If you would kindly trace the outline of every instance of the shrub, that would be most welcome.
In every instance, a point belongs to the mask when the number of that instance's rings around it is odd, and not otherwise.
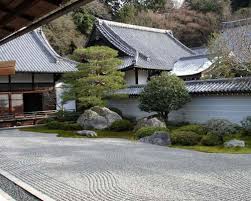
[[[242,128],[244,129],[245,134],[251,135],[251,116],[249,116],[247,117],[241,121]]]
[[[118,120],[114,122],[113,122],[109,129],[113,131],[126,131],[131,130],[133,129],[133,125],[130,121],[126,120]]]
[[[205,129],[202,125],[192,124],[190,125],[186,125],[176,129],[173,131],[191,131],[196,133],[200,135],[204,135],[206,134],[206,130]]]
[[[202,137],[198,134],[194,132],[190,131],[176,131],[171,134],[171,140],[172,144],[176,144],[186,146],[191,146],[196,145],[200,142],[201,138]]]
[[[136,139],[139,139],[144,137],[149,136],[153,134],[154,134],[155,131],[170,131],[166,128],[160,127],[142,127],[144,128],[140,128],[135,134]]]
[[[51,121],[47,123],[46,126],[50,129],[62,129],[62,128],[64,125],[64,123],[62,122],[55,121]]]
[[[80,130],[82,129],[80,125],[76,123],[64,123],[63,127],[61,129],[69,131]]]
[[[220,136],[218,136],[214,134],[210,134],[210,133],[202,137],[201,142],[202,145],[208,146],[212,146],[221,145],[222,143],[222,142],[219,137]]]
[[[211,133],[217,135],[221,139],[222,143],[223,141],[224,136],[237,132],[236,125],[229,121],[224,119],[211,119],[205,124],[205,128],[208,133]]]
[[[78,118],[80,115],[78,112],[68,111],[61,111],[63,110],[59,111],[56,113],[56,119],[59,121],[71,121],[76,122]]]

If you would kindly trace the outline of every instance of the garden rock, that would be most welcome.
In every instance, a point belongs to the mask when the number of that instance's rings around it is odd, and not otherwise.
[[[163,131],[158,131],[154,132],[154,134],[150,136],[144,137],[138,140],[141,142],[152,144],[158,145],[162,146],[171,145],[171,141],[170,136],[167,132]]]
[[[95,131],[87,130],[83,130],[75,132],[78,134],[78,135],[90,137],[97,137],[98,136],[96,132]]]
[[[122,120],[122,118],[116,113],[112,111],[105,107],[99,107],[97,106],[87,110],[78,118],[77,123],[82,127],[86,129],[104,129],[110,127],[113,122],[118,120]]]
[[[235,140],[231,140],[229,141],[224,143],[224,146],[227,147],[245,147],[245,142],[244,141],[233,139]]]
[[[152,118],[144,118],[138,121],[136,127],[135,125],[135,130],[137,130],[143,127],[164,127],[164,128],[166,127],[165,123],[159,120],[158,118],[154,117]]]

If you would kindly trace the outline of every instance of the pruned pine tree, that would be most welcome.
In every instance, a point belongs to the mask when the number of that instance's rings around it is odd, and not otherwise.
[[[117,58],[118,52],[108,47],[102,46],[95,46],[87,48],[79,49],[74,51],[73,57],[80,63],[78,66],[78,71],[76,72],[69,73],[64,76],[64,82],[70,86],[70,90],[64,94],[64,101],[75,99],[79,102],[80,106],[84,108],[89,108],[97,105],[101,106],[105,105],[105,97],[110,94],[115,90],[121,89],[124,84],[124,73],[117,70],[118,65],[121,64],[121,60]]]

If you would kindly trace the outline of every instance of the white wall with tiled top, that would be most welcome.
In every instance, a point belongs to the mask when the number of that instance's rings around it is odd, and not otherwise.
[[[239,95],[231,95],[227,96],[220,95],[218,96],[196,96],[192,98],[191,102],[188,103],[182,108],[180,110],[171,112],[169,116],[169,120],[174,121],[180,122],[203,123],[213,118],[220,118],[227,119],[235,123],[239,123],[244,118],[251,115],[251,96]],[[109,107],[116,107],[122,111],[125,116],[135,117],[138,119],[148,116],[151,114],[141,111],[138,107],[139,102],[137,98],[133,98],[126,100],[113,100],[109,102]]]

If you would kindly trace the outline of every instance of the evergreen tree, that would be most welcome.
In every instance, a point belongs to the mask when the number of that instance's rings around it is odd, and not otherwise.
[[[124,83],[124,73],[117,70],[118,65],[122,62],[117,58],[118,54],[117,51],[105,46],[95,46],[87,48],[75,50],[73,56],[78,62],[82,62],[78,66],[78,71],[76,72],[69,73],[64,76],[64,82],[70,86],[69,90],[64,94],[64,101],[75,99],[79,102],[80,106],[86,109],[90,107],[100,105],[100,106],[105,105],[105,97],[110,94],[115,90],[122,88]]]

